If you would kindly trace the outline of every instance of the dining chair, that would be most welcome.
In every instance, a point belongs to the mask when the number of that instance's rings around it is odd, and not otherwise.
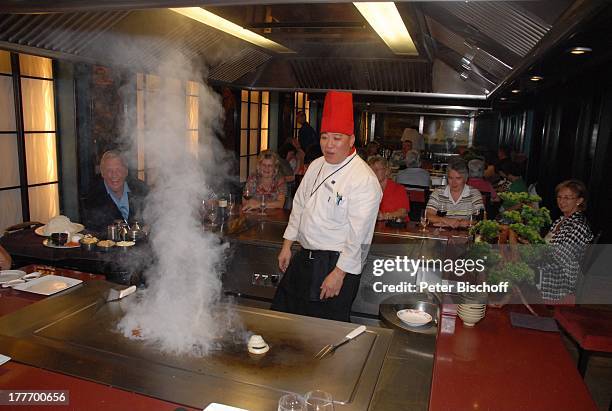
[[[430,189],[428,186],[424,186],[408,184],[402,184],[406,189],[408,196],[410,204],[410,208],[409,217],[411,221],[418,221],[420,218],[422,213],[426,206],[429,199],[430,193]]]
[[[586,374],[589,358],[596,353],[612,354],[612,310],[594,305],[565,305],[555,307],[554,317],[565,332],[576,343],[578,350],[578,370],[583,378]],[[595,247],[602,235],[601,230],[594,238],[587,250],[581,262],[581,273],[577,281],[577,301],[584,301],[583,289],[590,276],[589,271],[601,253],[600,249]]]

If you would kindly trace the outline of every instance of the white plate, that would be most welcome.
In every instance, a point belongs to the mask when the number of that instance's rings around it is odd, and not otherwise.
[[[19,270],[4,270],[0,271],[0,284],[17,279],[22,278],[22,277],[27,274],[23,271]]]
[[[48,237],[48,236],[44,234],[45,225],[39,227],[34,230],[35,234],[40,235],[38,236]],[[76,230],[73,231],[69,234],[75,234],[80,232],[84,230],[84,226],[82,224],[76,223],[72,223],[76,226]]]
[[[48,275],[33,280],[26,283],[20,284],[13,286],[13,289],[23,291],[44,295],[51,295],[57,293],[66,289],[82,283],[82,280],[75,279],[67,277],[52,275]]]
[[[69,245],[59,246],[51,243],[50,239],[46,238],[48,239],[43,240],[43,244],[45,247],[62,249],[77,248],[81,247],[80,246],[80,244]]]
[[[415,309],[404,309],[397,312],[398,318],[403,322],[411,326],[421,326],[431,322],[433,316],[423,311]]]

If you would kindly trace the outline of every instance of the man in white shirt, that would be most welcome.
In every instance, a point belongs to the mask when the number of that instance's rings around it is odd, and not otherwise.
[[[324,154],[310,165],[296,193],[290,218],[284,236],[283,247],[278,257],[279,267],[285,274],[279,285],[271,309],[299,314],[344,321],[350,321],[350,309],[359,287],[360,275],[371,242],[382,193],[378,180],[370,168],[357,154],[354,147],[354,133],[352,95],[347,93],[331,91],[326,95],[321,128],[320,146]],[[303,249],[292,258],[291,247],[294,241],[298,241]]]

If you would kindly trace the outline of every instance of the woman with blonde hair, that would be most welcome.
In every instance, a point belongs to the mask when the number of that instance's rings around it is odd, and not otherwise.
[[[396,183],[389,178],[389,168],[387,160],[383,156],[376,155],[368,158],[367,163],[372,169],[378,180],[383,192],[383,196],[379,207],[378,220],[388,220],[398,218],[409,220],[408,215],[410,208],[409,201],[406,190],[402,185]]]
[[[277,153],[271,150],[264,150],[259,155],[257,161],[256,173],[248,177],[243,193],[244,200],[242,209],[246,211],[251,209],[258,208],[262,202],[262,198],[265,198],[265,202],[266,208],[283,208],[287,191],[285,179],[279,175],[279,165],[280,161]]]

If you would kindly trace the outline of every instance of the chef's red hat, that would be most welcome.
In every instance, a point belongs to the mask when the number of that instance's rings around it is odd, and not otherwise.
[[[321,133],[329,132],[346,134],[350,136],[354,134],[353,104],[352,97],[352,93],[335,91],[329,91],[326,95],[324,105],[321,127]]]

